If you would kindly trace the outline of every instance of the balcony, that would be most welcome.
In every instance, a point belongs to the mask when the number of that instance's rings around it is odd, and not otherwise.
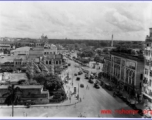
[[[151,89],[148,88],[150,87],[144,87],[143,86],[142,91],[143,94],[151,99],[152,99],[152,93]]]

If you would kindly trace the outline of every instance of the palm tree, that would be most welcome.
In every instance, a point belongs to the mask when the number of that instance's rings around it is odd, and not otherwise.
[[[16,105],[20,102],[21,98],[20,100],[21,96],[21,89],[18,87],[14,87],[16,86],[12,85],[8,87],[8,92],[2,95],[4,98],[6,95],[5,104],[10,105],[12,105],[12,118],[14,115],[14,105]]]

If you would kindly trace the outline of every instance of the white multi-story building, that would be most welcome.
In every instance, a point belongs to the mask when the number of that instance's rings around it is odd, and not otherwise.
[[[147,105],[151,107],[152,107],[152,103],[151,105],[152,99],[152,28],[150,28],[150,34],[149,36],[147,35],[145,42],[144,54],[145,60],[144,75],[143,84],[142,91],[144,99],[146,99],[147,103],[148,101]]]

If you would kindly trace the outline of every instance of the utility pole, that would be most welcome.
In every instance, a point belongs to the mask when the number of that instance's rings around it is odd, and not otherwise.
[[[78,84],[78,100],[79,98],[79,82]]]

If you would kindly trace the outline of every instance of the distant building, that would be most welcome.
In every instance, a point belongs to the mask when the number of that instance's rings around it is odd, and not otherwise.
[[[49,45],[51,44],[45,44],[44,47],[44,55],[55,54],[59,53],[57,51],[57,47],[53,44]]]
[[[31,47],[26,47],[28,46],[24,47],[21,47],[14,50],[11,50],[11,55],[19,56],[22,55],[29,55],[29,50],[30,52]]]
[[[5,44],[1,43],[0,46],[0,51],[9,50],[11,49],[11,45],[9,44]]]

